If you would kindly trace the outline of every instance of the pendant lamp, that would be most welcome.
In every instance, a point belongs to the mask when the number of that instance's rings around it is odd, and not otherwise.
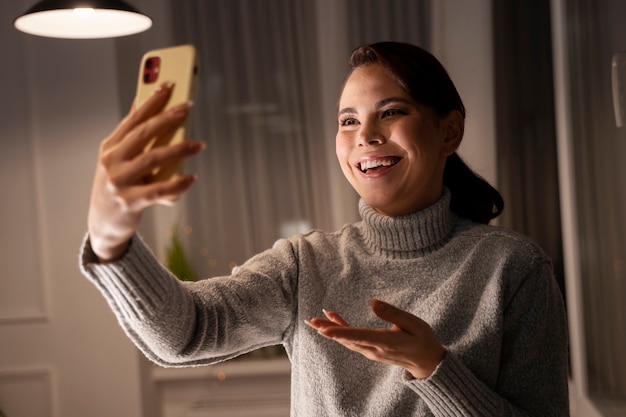
[[[14,26],[22,32],[45,37],[81,39],[109,38],[129,35],[144,31],[151,27],[152,20],[124,1],[114,0],[41,0],[14,21]]]

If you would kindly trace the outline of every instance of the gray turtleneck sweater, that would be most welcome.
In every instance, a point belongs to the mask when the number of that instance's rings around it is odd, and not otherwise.
[[[163,366],[195,366],[219,362],[266,345],[284,344],[292,365],[291,400],[292,416],[568,416],[566,324],[562,298],[553,277],[550,261],[537,245],[525,237],[502,228],[476,224],[458,217],[449,208],[450,194],[446,191],[443,198],[427,210],[396,218],[381,216],[362,201],[359,206],[363,221],[345,226],[335,234],[316,231],[277,241],[272,248],[253,257],[229,275],[190,283],[177,280],[162,267],[137,235],[133,238],[126,255],[112,264],[99,264],[86,238],[81,257],[82,270],[104,295],[124,330],[148,358]],[[369,327],[387,326],[371,312],[368,302],[372,298],[382,299],[427,321],[448,353],[430,378],[417,381],[401,368],[374,362],[319,335],[303,321],[322,314],[322,308],[339,312],[351,325]]]

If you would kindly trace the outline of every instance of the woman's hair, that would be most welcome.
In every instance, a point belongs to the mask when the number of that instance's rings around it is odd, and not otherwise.
[[[459,111],[465,119],[466,110],[459,94],[443,65],[431,54],[418,46],[397,42],[381,42],[359,47],[353,51],[349,61],[350,74],[355,68],[378,62],[384,66],[394,81],[410,95],[413,100],[432,109],[440,117],[445,117],[452,111]],[[447,157],[442,183],[451,191],[451,209],[459,215],[480,223],[488,224],[490,220],[501,214],[504,204],[503,198],[498,191],[485,180],[469,168],[456,152]]]

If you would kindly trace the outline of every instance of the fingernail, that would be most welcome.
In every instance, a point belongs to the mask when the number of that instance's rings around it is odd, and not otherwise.
[[[169,80],[164,82],[155,90],[155,94],[162,93],[167,92],[165,91],[171,90],[174,84],[171,80]]]
[[[385,309],[385,303],[379,300],[375,299],[374,299],[370,302],[372,302],[372,307],[378,311],[384,311]]]

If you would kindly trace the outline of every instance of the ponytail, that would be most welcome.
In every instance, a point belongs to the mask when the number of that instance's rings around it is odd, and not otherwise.
[[[456,152],[447,157],[443,178],[443,184],[451,191],[451,210],[460,216],[464,217],[479,223],[486,224],[501,214],[504,206],[504,201],[499,192],[486,181],[468,167]]]

